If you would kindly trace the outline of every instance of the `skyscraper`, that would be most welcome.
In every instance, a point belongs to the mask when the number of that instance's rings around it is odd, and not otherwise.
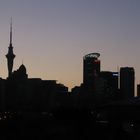
[[[140,84],[137,84],[137,96],[140,97]]]
[[[101,55],[98,53],[92,53],[85,55],[83,58],[83,83],[86,85],[93,85],[96,77],[99,75],[100,71],[100,60],[98,60],[98,57]]]
[[[134,97],[134,91],[135,87],[134,89],[135,85],[135,75],[134,68],[132,67],[122,67],[120,70],[120,85],[121,97],[125,98],[129,98]]]
[[[12,21],[11,19],[10,30],[10,43],[8,49],[8,53],[6,55],[7,60],[8,72],[8,77],[10,77],[12,73],[13,65],[13,61],[15,57],[15,54],[13,52],[12,39]]]

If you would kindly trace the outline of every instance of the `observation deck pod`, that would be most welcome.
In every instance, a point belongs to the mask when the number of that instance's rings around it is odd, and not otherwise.
[[[100,54],[98,53],[91,53],[86,55],[85,54],[84,59],[90,58],[94,58],[98,59],[100,56]]]

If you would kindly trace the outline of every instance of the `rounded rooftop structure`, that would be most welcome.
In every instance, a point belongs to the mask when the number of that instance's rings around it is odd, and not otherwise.
[[[100,54],[98,53],[91,53],[86,55],[85,54],[84,59],[89,58],[96,58],[100,57]]]
[[[25,73],[26,73],[26,68],[23,64],[19,67],[19,71]]]

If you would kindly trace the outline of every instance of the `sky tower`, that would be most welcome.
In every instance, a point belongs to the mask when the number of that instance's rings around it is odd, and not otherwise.
[[[8,49],[8,53],[6,55],[7,60],[8,72],[8,77],[10,77],[12,73],[13,65],[13,61],[15,57],[15,54],[13,52],[12,39],[12,20],[11,18],[10,29],[10,43]]]

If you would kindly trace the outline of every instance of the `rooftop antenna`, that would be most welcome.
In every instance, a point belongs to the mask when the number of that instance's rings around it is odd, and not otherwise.
[[[11,16],[10,27],[10,44],[12,44],[12,18]]]

